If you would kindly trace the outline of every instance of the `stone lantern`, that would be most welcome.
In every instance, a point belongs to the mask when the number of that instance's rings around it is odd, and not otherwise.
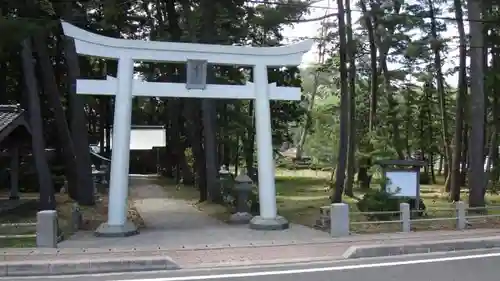
[[[233,180],[232,176],[230,172],[225,165],[222,165],[218,173],[219,173],[219,175],[220,193],[224,202],[227,203],[228,197],[230,195],[231,187],[232,189]]]
[[[250,208],[247,203],[249,198],[249,196],[253,189],[253,183],[249,176],[245,173],[242,173],[235,178],[235,184],[234,188],[236,193],[237,200],[236,207],[236,213],[232,214],[229,219],[229,223],[240,224],[244,224],[248,223],[253,217],[250,212]]]
[[[107,183],[108,185],[108,179],[107,181],[109,174],[109,166],[105,164],[101,164],[99,169],[103,172],[102,173],[101,183],[106,185]]]

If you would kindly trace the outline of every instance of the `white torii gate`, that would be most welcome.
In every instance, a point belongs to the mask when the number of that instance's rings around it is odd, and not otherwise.
[[[132,96],[141,96],[241,99],[255,99],[256,136],[257,142],[260,214],[250,221],[250,228],[271,230],[288,228],[288,220],[277,215],[274,166],[269,100],[300,100],[301,92],[298,87],[277,87],[275,83],[269,85],[267,67],[295,66],[299,65],[303,56],[313,45],[312,39],[295,44],[281,47],[254,47],[148,41],[111,38],[91,33],[63,21],[62,25],[65,35],[74,38],[77,54],[119,60],[117,78],[108,76],[106,80],[77,79],[77,94],[106,95],[116,95],[114,118],[109,196],[108,221],[100,226],[96,231],[96,235],[110,237],[137,235],[137,227],[126,219],[127,210],[129,159],[130,153],[129,148],[131,124]],[[187,84],[173,83],[146,82],[133,79],[134,69],[134,61],[177,62],[187,62]],[[245,85],[216,85],[206,84],[207,63],[229,65],[245,65],[253,67],[253,82]]]

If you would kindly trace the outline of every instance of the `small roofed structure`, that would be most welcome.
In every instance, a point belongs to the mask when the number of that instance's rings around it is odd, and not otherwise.
[[[19,200],[19,182],[20,160],[21,155],[25,149],[30,148],[32,145],[30,127],[26,119],[26,111],[18,104],[16,105],[0,105],[0,143],[1,157],[10,158],[10,164],[8,170],[9,171],[10,193],[9,199],[14,200]],[[37,158],[36,152],[33,150],[33,156]],[[38,178],[42,176],[37,173]],[[46,160],[43,164],[47,165]],[[43,175],[47,177],[51,175]],[[44,156],[42,159],[46,159]]]
[[[18,105],[0,105],[0,146],[2,149],[2,156],[10,156],[10,165],[9,169],[10,175],[10,199],[15,200],[19,199],[19,164],[21,139],[26,139],[29,137],[30,133],[29,127],[24,116],[25,111]]]
[[[21,108],[19,104],[17,105],[0,105],[0,142],[1,142],[18,128],[22,128],[24,132],[29,134],[30,130],[28,125],[24,116],[25,111]]]

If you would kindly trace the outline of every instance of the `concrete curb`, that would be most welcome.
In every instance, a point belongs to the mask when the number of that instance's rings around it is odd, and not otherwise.
[[[8,262],[0,262],[0,276],[38,276],[61,275],[82,274],[120,272],[141,271],[168,270],[176,270],[181,268],[170,258],[165,256],[157,256],[153,257],[135,257],[125,258],[103,259],[60,260],[48,261],[30,261]]]
[[[482,238],[473,238],[448,240],[437,242],[425,242],[405,244],[379,245],[373,245],[351,246],[343,255],[344,258],[349,259],[379,257],[400,255],[413,254],[419,254],[437,252],[445,252],[467,250],[481,249],[500,248],[500,237],[484,237]]]

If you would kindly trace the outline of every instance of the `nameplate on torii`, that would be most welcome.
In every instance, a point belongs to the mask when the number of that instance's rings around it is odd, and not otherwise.
[[[188,90],[195,89],[202,90],[206,89],[207,77],[207,70],[208,64],[207,60],[187,60],[186,69],[186,87]]]
[[[206,84],[203,89],[198,88],[188,89],[185,83],[155,82],[150,82],[133,79],[132,88],[132,96],[155,97],[170,97],[193,98],[209,98],[232,99],[255,99],[256,95],[253,83],[248,82],[244,85],[232,85]],[[107,75],[106,80],[84,79],[77,79],[77,94],[94,95],[116,95],[118,84],[118,78]],[[268,86],[269,99],[274,100],[301,100],[301,89],[297,87],[279,87],[274,83],[269,83]]]

